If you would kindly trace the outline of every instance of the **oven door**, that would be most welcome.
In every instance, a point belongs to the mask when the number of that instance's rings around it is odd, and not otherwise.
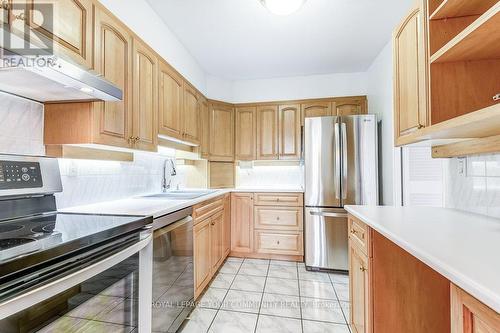
[[[114,240],[77,257],[73,257],[66,262],[47,267],[31,274],[23,275],[23,279],[9,281],[10,287],[3,285],[2,292],[3,297],[0,303],[0,332],[5,333],[38,332],[62,332],[66,333],[77,332],[133,332],[137,327],[139,332],[150,332],[151,324],[151,308],[152,236],[150,229],[137,234]],[[24,288],[22,293],[14,290]]]
[[[152,329],[155,332],[177,332],[184,320],[194,308],[194,284],[193,261],[193,220],[191,216],[187,216],[175,222],[155,230],[153,244],[153,322]],[[157,226],[160,221],[156,221]]]

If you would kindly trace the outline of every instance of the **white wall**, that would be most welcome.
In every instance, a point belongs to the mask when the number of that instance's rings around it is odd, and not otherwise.
[[[174,67],[199,90],[203,93],[206,93],[206,78],[205,73],[196,60],[182,44],[145,0],[98,0],[147,43],[151,47]]]
[[[369,107],[369,112],[377,114],[378,118],[381,122],[381,134],[379,138],[380,142],[381,150],[379,157],[380,161],[379,166],[380,166],[382,194],[381,203],[385,205],[392,205],[394,202],[393,194],[394,178],[394,158],[393,103],[393,76],[392,45],[390,40],[377,57],[369,68],[366,74],[367,82],[367,91]]]
[[[255,102],[316,98],[340,96],[365,95],[367,91],[365,73],[342,73],[338,74],[318,75],[295,77],[254,80],[234,81],[232,84],[232,102],[236,103]]]

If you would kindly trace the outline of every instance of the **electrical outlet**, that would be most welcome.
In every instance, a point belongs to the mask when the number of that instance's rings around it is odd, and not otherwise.
[[[78,175],[78,168],[77,164],[73,161],[72,161],[69,166],[68,169],[68,176],[71,177],[77,177]]]
[[[458,175],[462,176],[466,176],[467,172],[467,159],[465,158],[458,158]]]

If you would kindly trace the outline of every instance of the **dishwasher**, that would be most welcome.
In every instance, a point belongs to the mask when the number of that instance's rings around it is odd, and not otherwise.
[[[152,331],[170,333],[176,332],[194,308],[193,239],[193,231],[192,206],[155,219],[153,223],[153,282]]]

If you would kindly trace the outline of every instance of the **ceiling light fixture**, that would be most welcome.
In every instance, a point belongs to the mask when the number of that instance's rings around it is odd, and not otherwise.
[[[306,1],[307,0],[260,0],[263,6],[267,8],[270,12],[277,15],[284,16],[289,15],[299,10]]]

